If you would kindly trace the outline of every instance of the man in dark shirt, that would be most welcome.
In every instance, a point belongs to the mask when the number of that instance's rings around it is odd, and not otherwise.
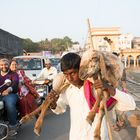
[[[7,110],[7,115],[9,123],[9,129],[11,130],[11,134],[9,135],[13,135],[17,133],[16,131],[17,125],[17,113],[16,106],[18,99],[17,90],[18,92],[18,83],[19,81],[17,73],[12,72],[9,68],[10,64],[8,60],[9,59],[2,58],[4,59],[0,59],[0,86],[3,85],[6,79],[10,79],[11,80],[11,84],[9,85],[5,85],[0,88],[0,93],[2,97],[3,102],[4,100],[4,105],[6,112]]]

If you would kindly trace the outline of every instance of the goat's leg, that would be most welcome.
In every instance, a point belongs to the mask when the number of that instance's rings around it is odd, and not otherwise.
[[[35,124],[34,131],[38,136],[40,136],[41,128],[43,121],[44,118],[47,110],[50,105],[54,100],[49,98],[48,97],[47,95],[46,99],[43,104],[41,110],[41,112]],[[55,93],[58,97],[60,93],[61,95],[61,92],[60,92],[63,88],[63,90],[67,88],[69,85],[68,83],[63,83],[65,84],[61,87],[58,88],[60,88],[60,91],[59,92],[55,92]],[[53,94],[51,92],[48,94]],[[54,92],[53,90],[52,92]]]
[[[92,125],[93,120],[94,122],[94,116],[95,118],[97,108],[98,108],[102,97],[101,96],[102,94],[102,90],[100,89],[95,90],[97,91],[96,97],[96,101],[94,105],[88,115],[86,119],[90,125],[91,123]]]
[[[103,97],[104,106],[105,114],[107,126],[108,132],[109,140],[112,140],[111,128],[110,127],[109,117],[106,105],[106,102],[109,97],[109,93],[105,91],[103,91],[104,99]]]
[[[21,118],[20,123],[21,124],[25,123],[29,121],[34,118],[34,116],[38,114],[39,113],[40,113],[42,106],[43,105],[40,106],[32,112],[28,114]]]
[[[46,97],[46,100],[45,100],[41,110],[41,112],[35,124],[34,130],[35,134],[38,134],[36,135],[40,136],[41,128],[43,121],[44,118],[47,110],[49,106],[53,100],[47,99]]]
[[[102,120],[105,113],[104,112],[104,104],[102,100],[100,103],[98,118],[97,123],[95,127],[94,134],[94,140],[101,140],[101,138],[100,133]]]

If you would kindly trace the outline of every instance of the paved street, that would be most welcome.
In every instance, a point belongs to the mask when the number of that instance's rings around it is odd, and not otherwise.
[[[33,131],[35,120],[35,119],[31,122],[27,123],[29,124],[22,125],[17,136],[16,135],[15,139],[20,140],[68,140],[69,124],[69,111],[68,111],[62,115],[57,115],[50,113],[45,117],[41,133],[42,134],[38,137]]]

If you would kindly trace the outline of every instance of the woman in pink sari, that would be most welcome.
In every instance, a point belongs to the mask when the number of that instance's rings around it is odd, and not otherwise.
[[[20,99],[18,103],[18,107],[20,112],[20,116],[22,117],[25,116],[25,115],[30,113],[35,110],[38,106],[36,102],[36,98],[37,99],[40,97],[38,93],[36,91],[32,84],[32,81],[26,76],[24,71],[22,70],[17,70],[17,63],[14,59],[13,61],[12,59],[10,67],[11,71],[13,71],[17,73],[19,77],[19,85],[18,94]]]

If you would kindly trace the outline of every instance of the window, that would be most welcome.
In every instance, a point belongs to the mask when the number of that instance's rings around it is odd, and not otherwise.
[[[18,69],[21,70],[41,70],[42,68],[41,63],[41,59],[39,58],[17,58],[16,60],[18,64]]]

